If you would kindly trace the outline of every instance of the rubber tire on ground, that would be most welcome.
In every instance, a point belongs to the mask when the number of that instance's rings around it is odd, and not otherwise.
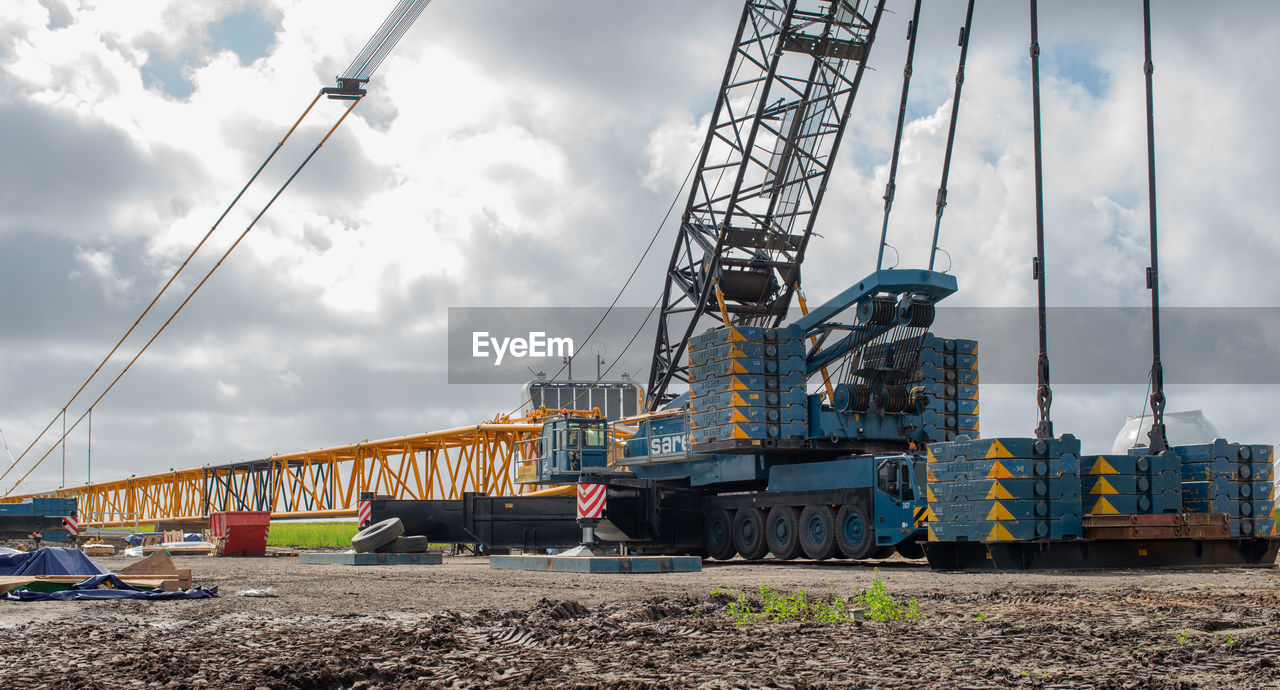
[[[711,558],[718,560],[728,560],[733,558],[736,553],[732,537],[732,527],[733,517],[727,510],[719,509],[710,511],[704,519],[703,542],[706,553]]]
[[[426,536],[402,536],[394,539],[390,542],[378,548],[377,552],[394,553],[424,553],[428,545],[428,541]]]
[[[866,510],[861,502],[856,501],[841,507],[835,519],[837,547],[846,558],[853,559],[860,559],[867,558],[874,546],[874,529]]]
[[[745,560],[758,560],[763,558],[768,549],[766,537],[763,511],[755,508],[743,508],[738,510],[734,516],[732,533],[734,547]]]
[[[398,518],[391,518],[372,525],[352,536],[351,543],[356,552],[371,552],[391,542],[404,533],[404,527],[402,521]]]
[[[768,513],[765,519],[766,542],[769,551],[776,558],[782,560],[792,560],[801,553],[801,549],[798,535],[798,511],[794,508],[786,506],[774,506]]]
[[[925,557],[923,547],[916,541],[898,543],[895,548],[898,554],[907,559],[919,559]]]
[[[801,514],[798,526],[798,536],[803,552],[809,558],[820,560],[829,558],[835,554],[837,550],[835,530],[835,519],[832,509],[825,505],[810,505],[805,507]]]

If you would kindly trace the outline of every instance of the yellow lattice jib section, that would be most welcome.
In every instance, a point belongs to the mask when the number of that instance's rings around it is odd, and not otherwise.
[[[541,430],[540,420],[553,411],[539,410],[526,418],[503,418],[473,426],[275,456],[261,460],[182,470],[69,488],[46,493],[9,496],[3,500],[12,503],[38,494],[77,497],[81,523],[90,526],[113,526],[173,519],[199,519],[216,510],[270,510],[276,518],[355,517],[360,494],[368,492],[400,499],[460,499],[465,491],[478,491],[493,495],[511,495],[533,491],[540,487],[515,484],[515,466],[520,460],[533,457]]]

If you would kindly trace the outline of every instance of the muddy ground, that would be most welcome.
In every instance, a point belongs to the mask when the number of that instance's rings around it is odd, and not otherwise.
[[[937,573],[898,558],[881,564],[880,573],[895,596],[917,598],[922,619],[846,624],[761,623],[736,627],[716,589],[751,593],[766,584],[778,590],[852,594],[872,582],[871,566],[806,563],[710,564],[700,573],[656,575],[587,575],[492,571],[483,558],[447,557],[443,566],[350,567],[299,565],[294,558],[245,559],[190,557],[176,560],[194,570],[196,584],[219,587],[218,599],[171,602],[0,602],[0,688],[220,687],[732,687],[921,686],[1280,687],[1280,573],[1275,570],[1005,574]],[[243,598],[236,591],[271,586],[280,592],[279,598]],[[107,567],[120,568],[136,559],[99,558]]]

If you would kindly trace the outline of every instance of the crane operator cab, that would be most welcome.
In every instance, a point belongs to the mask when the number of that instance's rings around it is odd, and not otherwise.
[[[518,466],[517,479],[519,483],[547,484],[552,483],[576,483],[579,476],[584,472],[599,472],[608,470],[608,432],[606,420],[601,417],[573,417],[560,415],[549,419],[542,424],[542,437],[528,450],[531,456]]]
[[[923,458],[915,455],[905,454],[896,456],[881,456],[875,458],[876,466],[874,501],[876,546],[894,545],[925,538],[926,534],[920,523],[928,506],[921,483],[924,477]]]

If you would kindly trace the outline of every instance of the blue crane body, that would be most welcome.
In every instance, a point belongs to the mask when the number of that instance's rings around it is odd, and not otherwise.
[[[712,556],[725,559],[737,554],[757,558],[768,552],[824,558],[840,554],[850,558],[885,556],[901,544],[906,553],[917,553],[913,543],[925,536],[919,525],[927,507],[923,480],[924,444],[945,439],[948,429],[929,391],[946,384],[945,378],[919,379],[918,374],[938,368],[918,365],[920,346],[945,342],[927,333],[935,301],[956,291],[955,277],[926,271],[881,270],[859,282],[790,325],[775,328],[723,327],[692,338],[689,349],[692,393],[675,399],[662,411],[608,425],[603,421],[556,417],[545,422],[535,472],[523,475],[528,483],[576,482],[586,475],[608,484],[622,476],[695,493],[702,499],[701,528],[685,542],[698,542]],[[616,456],[609,467],[601,451],[589,456],[569,429],[591,426],[591,438],[613,437]],[[807,379],[842,361],[844,373],[829,395],[807,393]],[[599,532],[631,542],[624,530],[607,526]]]

